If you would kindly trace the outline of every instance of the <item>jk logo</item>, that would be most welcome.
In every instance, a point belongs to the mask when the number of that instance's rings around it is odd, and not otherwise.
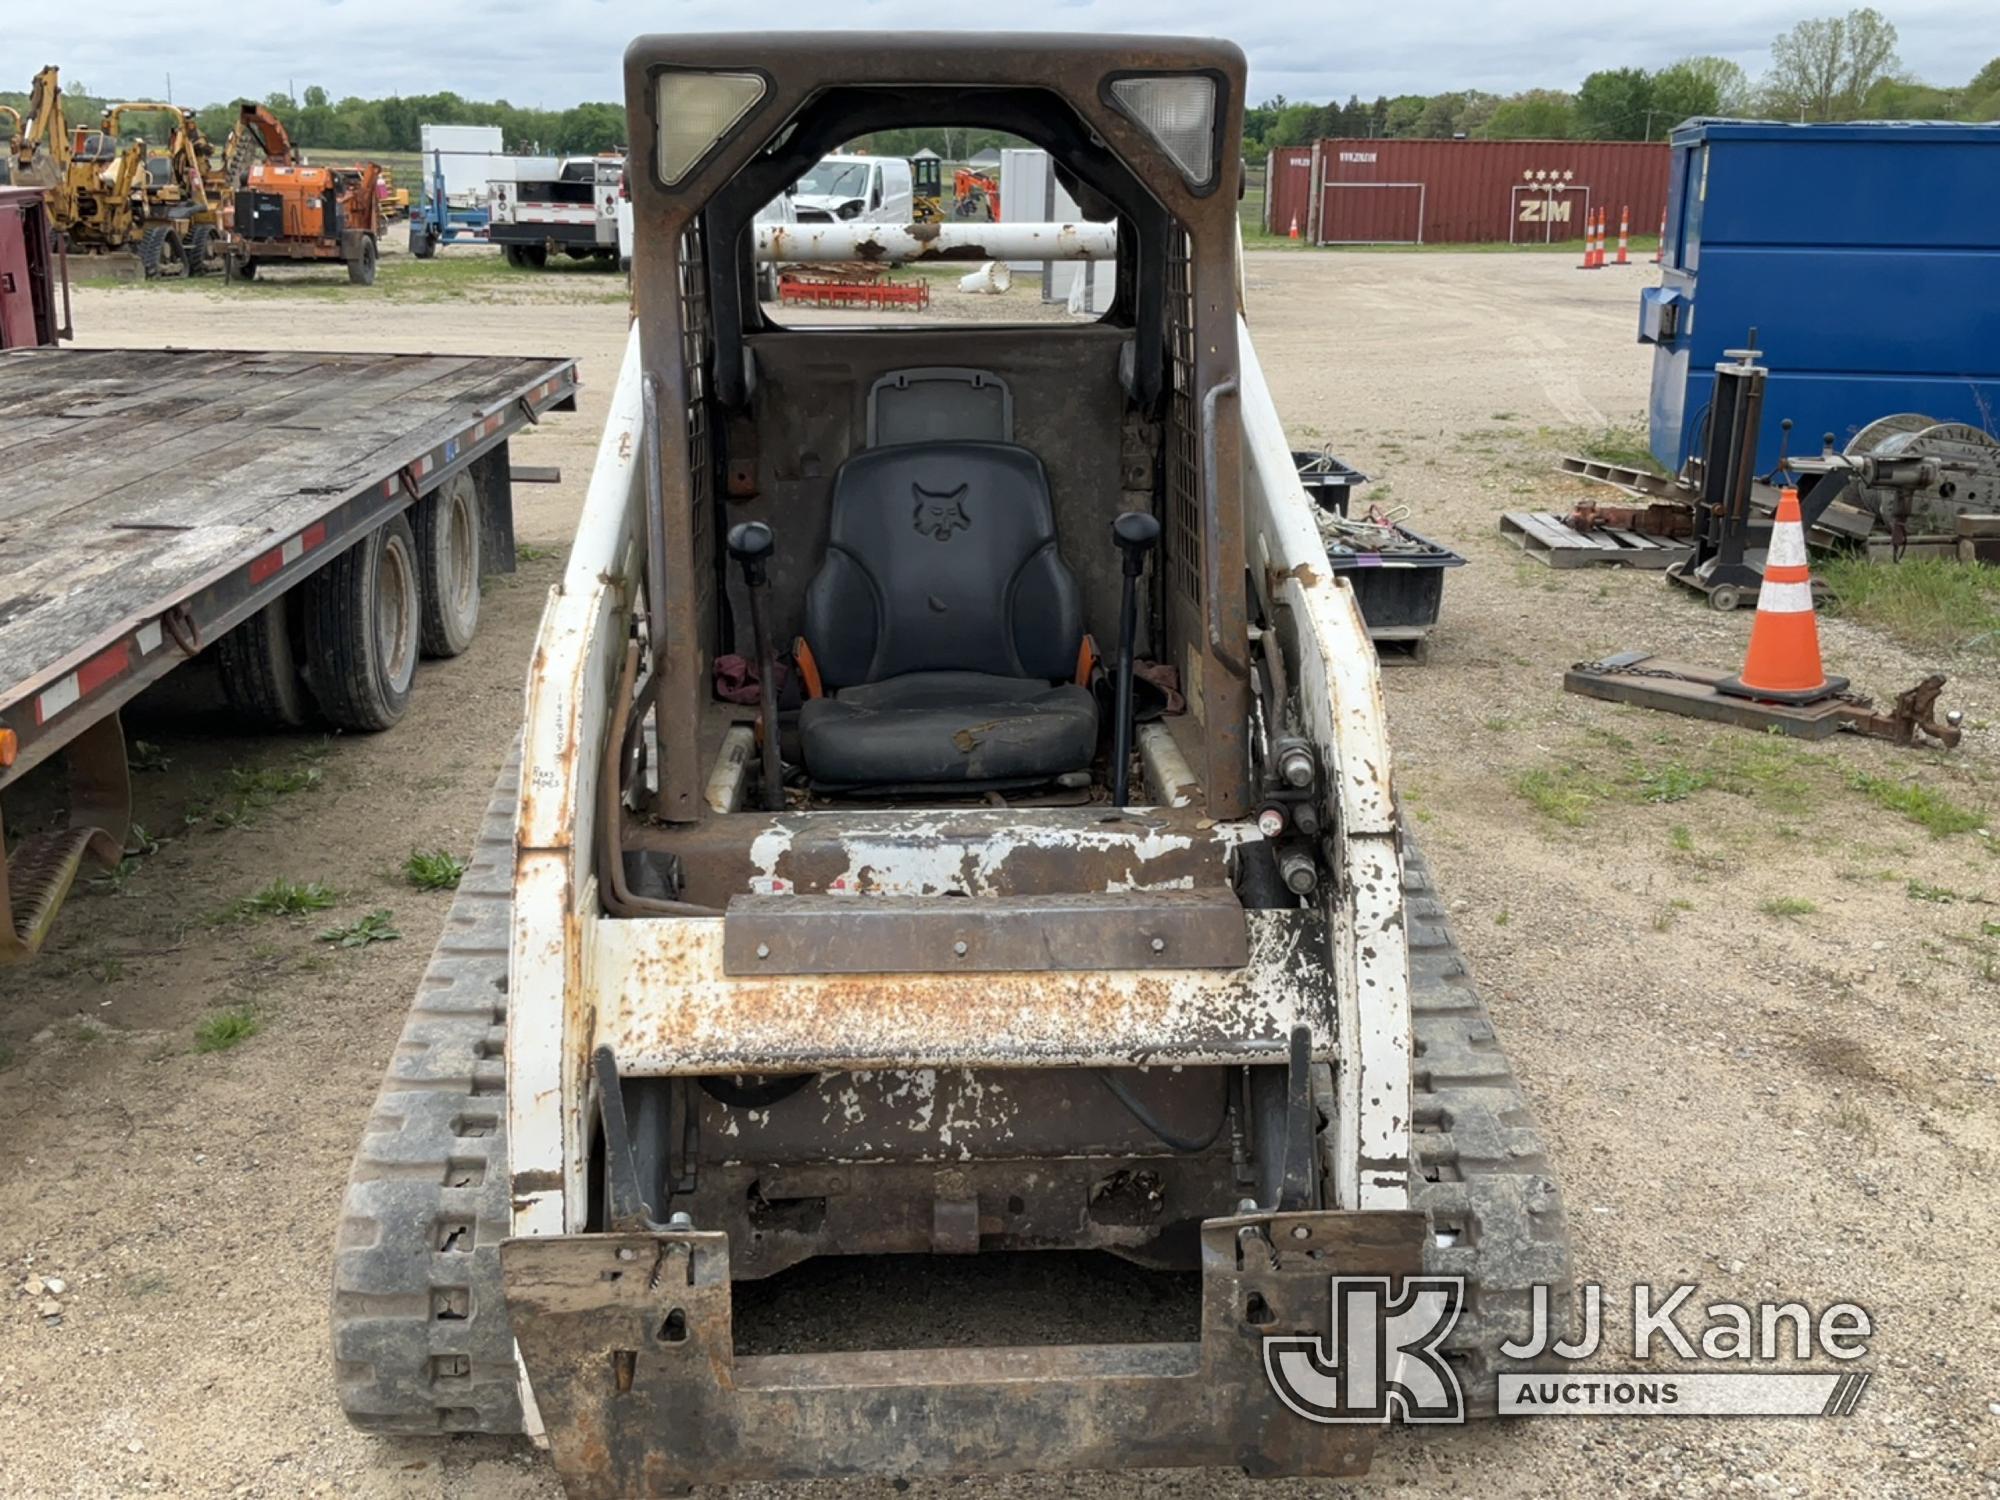
[[[1377,1423],[1393,1418],[1404,1423],[1463,1423],[1463,1395],[1455,1373],[1439,1350],[1459,1316],[1463,1300],[1462,1278],[1405,1277],[1395,1290],[1387,1277],[1334,1277],[1331,1281],[1330,1337],[1324,1341],[1308,1335],[1267,1336],[1264,1340],[1265,1368],[1276,1394],[1294,1413],[1319,1423]]]

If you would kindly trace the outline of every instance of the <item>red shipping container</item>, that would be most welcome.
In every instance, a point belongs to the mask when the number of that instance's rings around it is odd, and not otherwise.
[[[1306,235],[1318,243],[1544,243],[1582,238],[1589,214],[1605,209],[1609,234],[1616,237],[1621,211],[1629,210],[1633,234],[1656,233],[1665,205],[1671,150],[1667,143],[1512,140],[1325,139],[1314,143],[1307,175]],[[1299,168],[1277,162],[1300,154],[1296,149],[1274,152],[1268,203],[1297,198]]]
[[[1286,237],[1295,222],[1302,239],[1310,240],[1313,236],[1311,209],[1314,149],[1311,145],[1273,149],[1268,153],[1263,226],[1266,233]]]

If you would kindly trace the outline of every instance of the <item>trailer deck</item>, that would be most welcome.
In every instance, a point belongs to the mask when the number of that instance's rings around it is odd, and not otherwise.
[[[496,450],[544,411],[574,409],[577,380],[573,359],[217,350],[25,349],[0,354],[0,725],[15,735],[13,761],[0,767],[2,787],[438,484]]]

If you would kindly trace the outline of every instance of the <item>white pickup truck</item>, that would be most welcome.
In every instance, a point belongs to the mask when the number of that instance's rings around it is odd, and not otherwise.
[[[598,258],[609,261],[619,257],[619,186],[625,167],[623,156],[612,154],[520,161],[512,178],[496,178],[489,183],[490,241],[501,246],[510,265],[542,268],[553,251],[575,259]]]

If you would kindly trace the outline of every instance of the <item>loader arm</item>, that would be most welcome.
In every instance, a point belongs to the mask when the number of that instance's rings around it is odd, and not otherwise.
[[[24,124],[17,119],[17,131],[12,144],[15,179],[60,184],[68,170],[71,159],[71,139],[63,114],[57,67],[50,65],[36,74],[31,85],[27,117]],[[39,175],[35,174],[37,151],[45,147],[48,154],[48,164]]]

